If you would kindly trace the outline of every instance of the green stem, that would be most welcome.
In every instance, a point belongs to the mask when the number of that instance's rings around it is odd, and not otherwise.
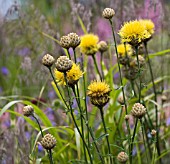
[[[133,145],[136,132],[138,121],[138,117],[136,120],[134,129],[132,138],[130,146],[130,164],[132,164],[132,157]]]
[[[42,129],[40,124],[38,120],[34,115],[34,113],[32,116],[36,121],[39,127],[41,133],[42,139],[44,137]]]
[[[78,98],[79,97],[79,93],[78,95],[79,92],[77,92],[78,96],[76,95],[75,86],[73,86],[72,89],[75,96],[76,100],[80,113],[81,127],[83,140],[84,138],[84,131],[83,118],[83,112],[81,108],[80,102]],[[85,161],[87,162],[87,158],[86,154],[85,145],[83,144],[84,153],[85,157]],[[77,87],[78,89],[78,86]]]
[[[49,154],[50,164],[53,164],[52,152],[50,148],[49,150]]]
[[[102,65],[103,61],[103,52],[101,52],[101,57],[100,62],[101,72],[102,76],[101,74],[103,81],[104,79],[104,74]]]
[[[141,72],[139,59],[138,54],[138,46],[135,46],[136,55],[138,67],[138,72],[140,84],[139,85],[139,97],[138,101],[140,104],[141,98],[141,91],[142,87],[141,78]]]
[[[70,61],[71,59],[71,55],[70,57],[69,49],[67,49],[67,51]]]
[[[66,102],[62,94],[56,81],[52,72],[51,67],[49,67],[49,70],[55,84],[57,88],[62,99],[67,108],[68,110],[69,108],[69,107]]]
[[[119,58],[117,48],[117,44],[115,35],[114,30],[113,24],[111,19],[109,19],[110,24],[112,29],[113,39],[114,39],[114,43],[116,54],[118,66],[120,79],[121,86],[123,97],[125,108],[126,115],[128,115],[127,105],[125,97],[124,87],[122,78],[122,74],[121,71]],[[128,120],[126,120],[126,124],[128,132],[128,141],[130,145],[130,140],[131,136],[129,124]]]
[[[102,81],[102,77],[100,73],[99,68],[98,68],[96,60],[95,55],[92,55],[93,60],[95,65],[95,67],[97,71],[101,81]]]
[[[157,102],[157,97],[156,86],[155,85],[153,73],[150,60],[148,53],[147,46],[147,42],[144,42],[145,52],[147,59],[150,72],[152,82],[154,94],[154,101]],[[155,107],[156,121],[156,131],[158,132],[159,130],[159,128],[158,125],[159,127],[158,122],[158,109],[156,104],[155,103]],[[159,134],[160,133],[156,133],[156,138],[157,140],[156,145],[159,157],[161,155],[159,143]],[[160,159],[160,163],[163,163],[161,161],[161,157]]]
[[[92,131],[91,128],[88,127],[88,129],[93,140],[93,142],[94,144],[100,159],[102,163],[103,164],[105,163],[100,151],[97,145]]]
[[[146,155],[147,163],[149,161],[147,153],[147,146],[145,141],[144,132],[145,131],[142,120],[141,118],[140,120],[142,131],[142,135],[144,144],[145,152],[146,150]]]
[[[100,109],[100,112],[101,116],[104,129],[106,137],[107,144],[109,152],[110,160],[111,164],[112,164],[111,150],[110,147],[109,138],[108,137],[109,135],[107,131],[106,125],[104,120],[104,116],[103,109],[102,107],[98,109]]]
[[[69,90],[68,83],[66,75],[66,72],[64,72],[64,76],[66,84],[66,87],[69,99],[69,105],[72,118],[75,125],[82,140],[84,145],[85,145],[86,148],[90,159],[90,163],[92,164],[93,163],[90,151],[84,139],[82,134],[81,133],[76,121],[73,113],[72,106],[70,99],[71,98]]]
[[[76,52],[75,53],[75,48],[73,48],[74,54],[74,59],[75,63],[77,63]]]

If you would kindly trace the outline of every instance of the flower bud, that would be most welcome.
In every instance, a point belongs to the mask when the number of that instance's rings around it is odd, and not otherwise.
[[[42,144],[43,148],[48,150],[54,148],[56,144],[56,139],[52,136],[54,135],[48,134],[47,134],[42,138],[41,142],[41,146]]]
[[[28,117],[32,115],[33,115],[34,111],[33,107],[30,105],[28,105],[24,107],[23,110],[23,115]]]
[[[54,63],[55,60],[54,57],[48,54],[44,55],[44,57],[42,59],[42,63],[44,66],[51,67]]]
[[[105,8],[103,11],[102,16],[107,19],[111,19],[115,14],[115,11],[113,9],[109,8]]]

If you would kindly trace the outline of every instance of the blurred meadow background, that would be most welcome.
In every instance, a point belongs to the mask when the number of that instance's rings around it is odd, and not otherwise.
[[[48,70],[42,63],[42,59],[45,54],[51,54],[56,59],[62,55],[67,55],[67,52],[59,45],[59,41],[62,36],[72,32],[77,33],[80,37],[86,33],[92,33],[98,36],[100,41],[104,41],[109,45],[108,51],[103,54],[103,69],[105,76],[105,80],[110,86],[112,90],[109,103],[104,109],[105,120],[109,135],[109,140],[111,144],[111,150],[114,163],[118,163],[116,156],[119,152],[128,150],[126,125],[124,120],[125,114],[123,110],[123,105],[118,102],[118,97],[122,95],[119,73],[111,27],[108,21],[102,17],[102,12],[106,7],[113,8],[115,12],[113,20],[117,44],[121,44],[121,37],[117,34],[124,23],[131,20],[146,19],[152,20],[155,25],[155,32],[152,38],[148,43],[148,52],[150,56],[151,64],[157,92],[157,102],[154,101],[153,91],[151,78],[147,64],[143,70],[142,81],[142,102],[146,106],[148,114],[145,120],[145,139],[149,148],[145,148],[141,135],[140,124],[138,125],[132,154],[134,162],[128,161],[128,163],[159,163],[168,164],[170,160],[170,93],[170,16],[170,0],[38,0],[0,0],[0,164],[10,164],[49,163],[47,154],[40,143],[41,138],[38,126],[33,117],[25,117],[22,110],[25,105],[32,105],[43,129],[44,135],[48,132],[54,135],[57,142],[53,152],[53,157],[54,163],[86,163],[83,153],[82,142],[69,116],[64,104],[55,86]],[[103,129],[99,110],[90,103],[90,99],[83,94],[83,82],[80,80],[80,101],[86,100],[87,109],[89,117],[89,125],[97,141],[96,142],[103,154],[107,154],[107,145],[102,132]],[[96,78],[97,73],[91,57],[87,55],[85,66],[79,49],[77,47],[77,60],[81,67],[86,68],[85,73],[86,85]],[[158,118],[159,130],[157,129],[160,138],[159,141],[161,154],[154,153],[156,149],[150,132],[153,128],[155,124],[155,116],[154,109],[155,103],[158,108]],[[129,115],[133,104],[137,99],[132,91],[130,80],[123,77],[124,88],[127,99]],[[102,163],[99,159],[90,136],[90,150],[93,155],[94,163]],[[79,126],[81,114],[78,110],[76,100],[73,99],[74,114]],[[134,119],[130,115],[129,124],[132,133],[134,129]],[[101,57],[98,51],[96,57],[97,63],[100,68]],[[153,126],[146,123],[150,118]],[[70,48],[70,54],[73,58],[74,52]],[[145,159],[146,154],[149,156],[150,151],[150,160]],[[139,80],[136,80],[136,91],[138,86]],[[144,52],[143,47],[141,46],[141,54]],[[63,95],[66,91],[61,87]],[[84,124],[85,132],[89,133]],[[105,163],[109,163],[106,156]],[[90,161],[87,154],[88,161]]]

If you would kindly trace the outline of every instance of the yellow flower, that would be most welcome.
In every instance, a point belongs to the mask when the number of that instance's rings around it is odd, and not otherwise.
[[[155,26],[153,22],[151,21],[153,20],[145,19],[141,19],[140,21],[145,27],[145,28],[150,34],[151,36],[154,32],[154,28]]]
[[[87,55],[94,55],[98,50],[98,48],[97,44],[99,40],[98,36],[93,34],[86,34],[81,37],[81,42],[79,46],[82,53],[83,53]]]
[[[101,108],[106,105],[109,101],[110,97],[109,99],[109,94],[111,91],[111,90],[108,84],[103,81],[104,82],[100,81],[92,81],[90,85],[88,86],[88,90],[87,94],[90,98],[92,104],[100,108]]]
[[[117,47],[118,54],[121,56],[125,56],[125,48],[124,44],[119,44]],[[132,53],[132,49],[130,45],[128,44],[126,44],[126,50],[128,55],[131,55]]]
[[[119,34],[121,38],[123,43],[127,42],[133,46],[137,46],[138,45],[144,40],[150,37],[151,36],[149,32],[146,30],[144,25],[140,22],[136,20],[135,21],[131,21],[124,23],[124,24],[121,29],[120,28]]]
[[[109,86],[106,82],[102,81],[92,81],[90,85],[88,86],[88,90],[87,95],[90,97],[98,97],[102,96],[106,94],[109,94],[111,90]]]
[[[75,85],[81,77],[82,77],[83,73],[80,68],[80,66],[75,64],[74,62],[72,67],[68,72],[67,70],[67,75],[68,85],[71,86]],[[64,73],[60,72],[56,69],[54,71],[54,75],[55,77],[57,82],[61,85],[66,85],[66,83],[64,77]]]

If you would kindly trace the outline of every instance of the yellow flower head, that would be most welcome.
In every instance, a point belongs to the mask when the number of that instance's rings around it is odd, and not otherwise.
[[[122,27],[119,32],[119,34],[121,38],[123,43],[127,42],[133,46],[139,45],[142,41],[150,37],[151,36],[149,32],[146,30],[144,25],[139,21],[135,20],[136,21],[130,21],[125,23]]]
[[[98,51],[98,47],[97,44],[99,40],[98,36],[93,34],[86,34],[81,37],[81,42],[79,46],[81,50],[81,52],[87,55],[93,55]]]
[[[117,49],[119,56],[125,56],[125,48],[124,44],[119,44],[117,47]],[[132,53],[132,49],[130,45],[128,44],[126,44],[126,50],[128,55],[131,55]]]
[[[80,68],[80,66],[75,64],[74,62],[72,68],[68,71],[67,72],[67,76],[68,84],[71,86],[75,85],[81,77],[82,77],[83,73]],[[56,69],[54,71],[54,75],[56,79],[57,82],[61,85],[66,85],[66,83],[64,77],[64,73],[60,72]]]
[[[106,82],[102,81],[92,81],[90,85],[88,86],[88,90],[87,95],[90,97],[101,97],[110,93],[111,91],[111,90],[109,86]]]
[[[145,28],[150,34],[151,36],[154,32],[154,28],[155,26],[153,22],[151,21],[153,20],[145,19],[141,19],[140,21],[145,27]]]

